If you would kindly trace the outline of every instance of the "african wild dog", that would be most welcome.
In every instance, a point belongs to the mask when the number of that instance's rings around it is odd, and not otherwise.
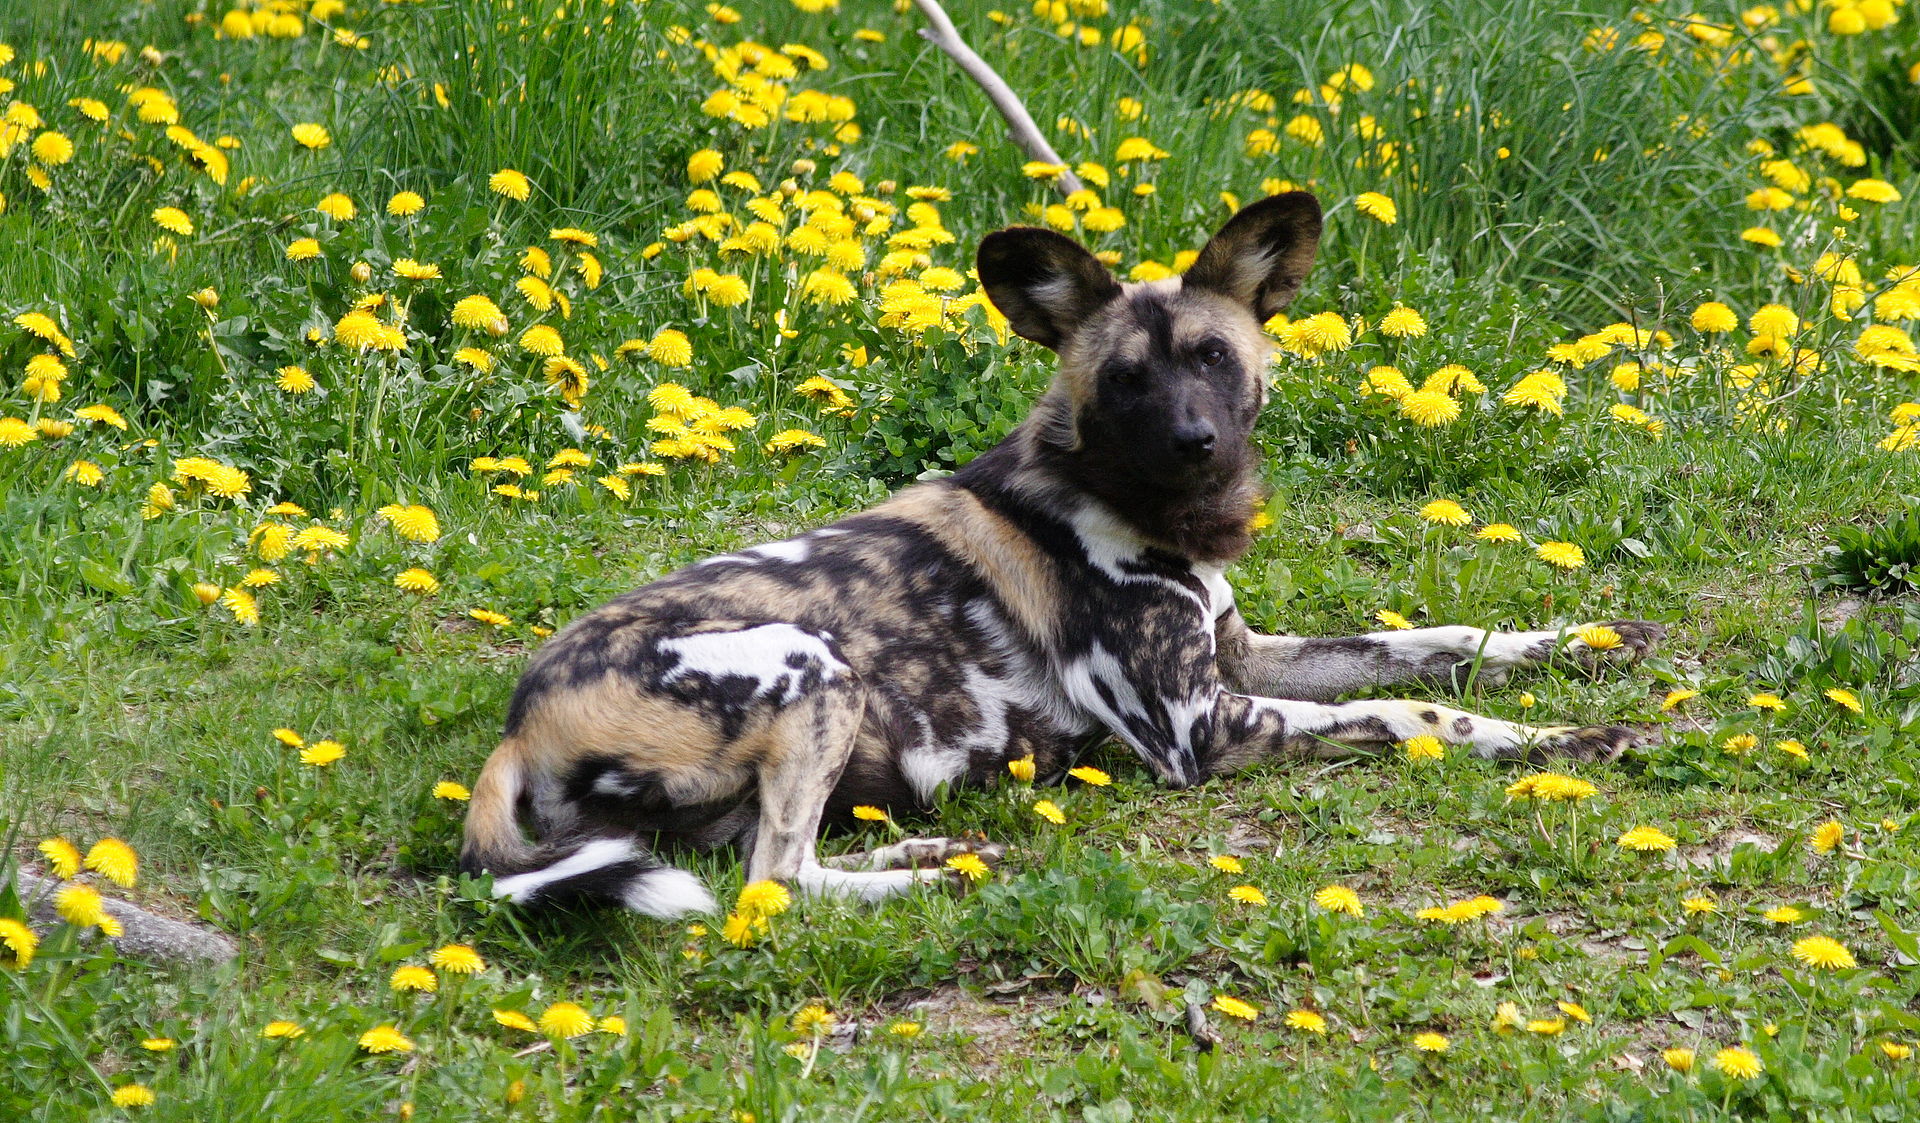
[[[1424,701],[1331,701],[1354,688],[1449,677],[1477,664],[1483,682],[1581,643],[1553,630],[1506,634],[1452,626],[1328,640],[1253,635],[1237,612],[1223,569],[1246,549],[1257,490],[1249,435],[1265,399],[1271,346],[1261,326],[1293,298],[1316,252],[1322,219],[1313,195],[1289,192],[1248,206],[1226,224],[1181,278],[1122,285],[1083,247],[1046,229],[1014,228],[987,236],[977,254],[980,282],[1019,335],[1059,353],[1059,372],[1028,418],[1004,441],[946,479],[916,486],[869,511],[785,541],[710,559],[662,578],[571,623],[534,656],[511,701],[503,740],[478,777],[468,818],[462,868],[493,873],[495,891],[516,901],[595,896],[662,918],[716,907],[700,881],[654,856],[668,847],[742,846],[749,879],[787,879],[802,891],[878,899],[939,876],[944,857],[990,846],[926,838],[824,863],[815,854],[821,822],[861,804],[925,808],[942,784],[987,784],[1030,754],[1040,776],[1059,775],[1085,748],[1117,735],[1169,786],[1185,787],[1273,756],[1352,754],[1427,733],[1490,757],[1611,757],[1636,736],[1626,727],[1528,728]],[[1659,637],[1657,624],[1614,622],[1636,657]]]

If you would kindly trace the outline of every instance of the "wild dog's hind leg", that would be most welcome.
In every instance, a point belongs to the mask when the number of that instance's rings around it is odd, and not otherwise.
[[[848,678],[824,683],[782,709],[765,732],[769,740],[758,775],[759,818],[746,866],[747,881],[770,879],[790,881],[802,892],[812,895],[846,895],[873,902],[906,891],[919,882],[942,879],[944,871],[908,869],[858,872],[826,868],[816,855],[824,806],[852,752],[865,710],[864,688]]]
[[[1214,755],[1207,762],[1210,775],[1234,771],[1272,755],[1346,756],[1359,752],[1377,752],[1417,736],[1432,736],[1447,744],[1471,744],[1476,757],[1504,759],[1611,759],[1642,740],[1640,732],[1625,726],[1569,727],[1533,727],[1477,715],[1439,704],[1408,700],[1365,700],[1340,703],[1324,703],[1222,694],[1214,712],[1222,735]]]
[[[1485,685],[1499,685],[1514,668],[1544,663],[1558,651],[1589,660],[1598,654],[1570,628],[1564,631],[1499,632],[1460,626],[1391,631],[1348,637],[1311,638],[1260,635],[1251,631],[1236,611],[1229,611],[1216,621],[1217,657],[1222,678],[1235,691],[1264,697],[1324,701],[1363,688],[1430,681],[1464,688],[1470,679]],[[1616,621],[1607,625],[1622,637],[1615,653],[1636,660],[1650,652],[1664,633],[1662,625],[1645,621]]]

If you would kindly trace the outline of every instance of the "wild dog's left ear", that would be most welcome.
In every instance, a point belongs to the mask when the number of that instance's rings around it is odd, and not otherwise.
[[[1240,210],[1204,247],[1184,276],[1183,286],[1210,289],[1246,305],[1263,322],[1284,309],[1296,295],[1314,259],[1322,227],[1321,209],[1314,195],[1306,192],[1288,192],[1263,199]]]

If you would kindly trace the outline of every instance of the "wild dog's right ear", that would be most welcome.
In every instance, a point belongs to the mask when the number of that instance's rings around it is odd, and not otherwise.
[[[976,261],[979,280],[992,302],[1008,320],[1014,333],[1056,351],[1075,328],[1122,290],[1111,274],[1086,248],[1058,233],[1041,228],[1013,227],[987,235],[980,244]]]
[[[1284,309],[1297,293],[1315,257],[1322,228],[1321,209],[1313,194],[1297,191],[1271,196],[1243,208],[1206,244],[1184,276],[1183,286],[1211,289],[1248,306],[1262,322]]]

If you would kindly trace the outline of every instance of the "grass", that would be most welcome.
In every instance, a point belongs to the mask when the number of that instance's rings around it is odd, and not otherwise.
[[[15,1117],[883,1119],[1858,1119],[1896,1117],[1914,1097],[1920,879],[1914,813],[1918,611],[1901,599],[1917,474],[1913,350],[1866,324],[1913,330],[1920,52],[1913,14],[1851,36],[1830,6],[1761,19],[1673,5],[1076,3],[1057,12],[954,5],[961,29],[1005,74],[1070,161],[1100,163],[1110,182],[1076,210],[1022,171],[985,99],[887,7],[737,3],[739,22],[684,2],[292,4],[298,36],[240,35],[226,13],[175,0],[67,12],[0,0],[11,132],[0,143],[0,410],[38,438],[0,451],[0,870],[46,867],[39,841],[126,839],[142,861],[132,899],[233,934],[243,955],[221,971],[176,971],[124,958],[80,924],[48,926],[30,965],[0,957],[0,1114]],[[830,836],[836,851],[907,833],[981,832],[1012,847],[1006,867],[972,894],[928,892],[872,909],[802,900],[751,944],[613,912],[523,915],[451,873],[462,807],[433,788],[470,780],[493,743],[525,652],[579,611],[702,556],[823,523],[975,456],[1016,423],[1051,367],[928,269],[966,270],[979,236],[1012,220],[1062,223],[1125,271],[1172,267],[1231,211],[1284,181],[1312,188],[1329,210],[1328,241],[1293,316],[1338,315],[1353,342],[1325,350],[1288,325],[1260,443],[1272,522],[1232,575],[1241,609],[1258,629],[1329,635],[1374,629],[1383,610],[1420,624],[1547,625],[1640,616],[1670,625],[1663,652],[1637,668],[1557,666],[1473,691],[1463,704],[1500,717],[1658,725],[1663,743],[1581,773],[1593,796],[1544,806],[1506,793],[1523,773],[1467,758],[1287,764],[1169,794],[1111,744],[1094,756],[1115,783],[953,793],[928,815]],[[736,254],[689,226],[700,187],[746,227],[752,197],[781,197],[780,236],[810,224],[859,252],[847,304],[824,302],[807,248]],[[1447,363],[1465,365],[1487,389],[1449,392],[1459,418],[1428,429],[1406,417],[1385,366],[1418,385]],[[476,948],[487,968],[419,995],[389,981],[451,942]],[[570,1038],[501,1024],[565,1001],[625,1024]],[[362,352],[334,341],[358,304],[406,345]],[[1199,1048],[1186,1013],[1225,995],[1254,1005],[1253,1021],[1209,1013],[1218,1046]],[[719,90],[774,108],[763,128],[701,111]],[[706,148],[759,183],[690,182],[688,157]],[[1811,935],[1837,939],[1858,965],[1824,970],[1792,954]],[[450,322],[469,293],[498,302],[506,334]],[[1539,369],[1564,379],[1548,410],[1503,399]],[[519,346],[536,323],[556,328],[578,373]],[[273,730],[344,745],[335,764],[306,766]],[[382,506],[428,506],[439,533],[405,539]],[[66,369],[57,400],[27,384],[29,360],[54,353]],[[347,543],[272,557],[271,540],[319,527]],[[1484,894],[1503,907],[1460,924],[1418,914]],[[743,303],[688,287],[700,268],[740,278]],[[741,888],[735,859],[693,863],[723,898]],[[1615,840],[1642,825],[1673,837],[1672,851],[1633,853]],[[1750,317],[1777,303],[1801,322],[1770,344]],[[1359,918],[1311,903],[1330,884],[1358,893]],[[390,1024],[413,1051],[371,1054],[361,1036]],[[1731,333],[1692,326],[1710,299],[1738,314]],[[1425,334],[1383,335],[1394,306],[1419,310]],[[44,131],[76,148],[31,179]],[[1419,516],[1442,497],[1472,513],[1458,529]],[[1579,545],[1580,569],[1539,561],[1541,542]],[[1792,185],[1784,210],[1743,204],[1770,181]],[[525,202],[488,188],[503,167],[529,177]],[[1148,137],[1166,158],[1118,162],[1125,138]],[[1738,1046],[1764,1067],[1744,1078],[1713,1064]],[[1368,190],[1395,201],[1392,226],[1355,208]],[[393,587],[410,567],[434,574],[432,597]],[[1844,192],[1870,177],[1901,196],[1880,204]],[[821,438],[797,453],[767,447],[788,428]],[[51,316],[73,355],[15,317]],[[669,381],[713,404],[661,409]],[[314,211],[334,191],[357,204],[351,221]],[[438,265],[440,280],[398,279],[400,259]],[[171,205],[194,232],[166,233],[149,216]],[[318,150],[290,139],[301,122],[329,130]],[[417,214],[387,213],[399,190],[425,196]],[[1511,523],[1520,542],[1476,539],[1486,523]],[[293,365],[317,384],[296,395],[278,384]]]

